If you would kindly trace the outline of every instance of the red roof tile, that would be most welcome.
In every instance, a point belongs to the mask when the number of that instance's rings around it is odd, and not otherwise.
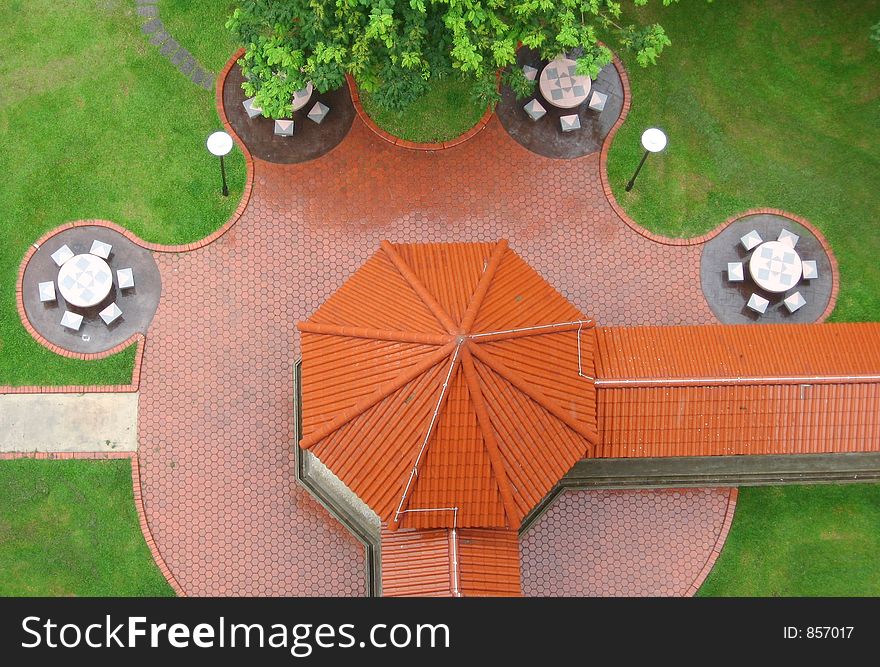
[[[496,243],[397,245],[387,243],[300,328],[302,335],[302,447],[311,450],[392,528],[452,528],[452,508],[456,508],[458,527],[518,527],[522,518],[597,440],[592,323],[502,242]]]
[[[880,323],[856,324],[607,328],[595,329],[599,428],[603,440],[595,455],[603,457],[643,457],[880,451]]]
[[[708,326],[596,328],[596,373],[603,380],[717,378],[759,378],[864,375],[877,375],[880,371],[880,323],[839,323],[820,325],[815,324],[729,325]]]
[[[519,549],[517,530],[468,529],[382,530],[381,554],[382,564],[382,591],[385,596],[455,597],[462,596],[521,596]]]

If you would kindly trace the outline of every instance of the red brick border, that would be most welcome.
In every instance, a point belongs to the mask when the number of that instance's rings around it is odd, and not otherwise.
[[[396,137],[380,128],[365,111],[361,103],[358,89],[353,77],[347,73],[346,77],[352,101],[358,116],[365,125],[378,137],[396,146],[407,149],[425,151],[438,151],[455,147],[474,137],[486,127],[494,114],[493,108],[489,106],[486,111],[473,127],[462,134],[448,141],[433,143],[424,143],[414,142]]]
[[[38,460],[107,460],[130,459],[135,457],[136,453],[132,451],[118,452],[35,452],[0,452],[0,461],[5,460],[31,459]]]
[[[734,518],[738,495],[738,488],[732,488],[729,495],[727,511],[723,522],[722,527],[712,551],[707,562],[699,574],[694,582],[683,597],[693,597],[705,581],[715,564],[723,548],[729,533]]]
[[[788,218],[808,229],[818,240],[829,259],[832,269],[832,290],[828,305],[816,322],[823,322],[829,317],[836,305],[840,283],[838,262],[830,245],[822,232],[814,225],[801,216],[781,209],[768,207],[758,207],[734,214],[708,232],[699,236],[683,238],[669,237],[654,233],[634,221],[618,203],[611,188],[607,171],[608,154],[616,133],[625,121],[631,106],[632,95],[627,73],[621,61],[614,54],[613,63],[621,79],[624,95],[624,103],[619,117],[604,140],[600,154],[600,179],[605,196],[614,211],[625,224],[645,238],[664,245],[677,246],[690,246],[703,244],[719,234],[732,223],[746,216],[758,214],[773,214]]]

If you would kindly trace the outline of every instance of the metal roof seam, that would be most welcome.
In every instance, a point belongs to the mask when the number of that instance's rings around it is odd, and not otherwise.
[[[461,349],[462,341],[458,341],[455,347],[447,374],[443,383],[438,400],[419,451],[414,462],[410,476],[403,490],[400,502],[394,515],[392,525],[397,527],[399,517],[408,498],[408,495],[414,480],[418,473],[418,467],[425,452],[437,421],[438,416],[442,408],[446,398],[450,380],[456,367]]]
[[[574,431],[588,440],[593,446],[601,442],[597,431],[586,428],[557,406],[554,402],[547,399],[544,394],[528,383],[517,373],[513,371],[484,349],[473,345],[473,354],[483,363],[510,382],[513,386],[539,404]]]

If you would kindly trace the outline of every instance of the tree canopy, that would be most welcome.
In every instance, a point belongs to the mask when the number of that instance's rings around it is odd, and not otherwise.
[[[354,76],[359,86],[373,93],[378,103],[389,108],[400,108],[423,93],[430,78],[456,72],[474,79],[476,93],[491,102],[496,94],[495,71],[514,63],[519,44],[538,50],[545,59],[577,49],[578,72],[594,77],[611,59],[611,51],[599,41],[599,35],[613,38],[620,47],[633,51],[640,66],[652,64],[670,42],[660,24],[638,25],[622,22],[623,2],[639,7],[649,0],[386,0],[242,0],[226,24],[246,50],[241,62],[246,77],[245,90],[271,118],[289,116],[292,93],[311,81],[322,93],[343,85],[346,72]],[[677,0],[661,0],[665,6]]]

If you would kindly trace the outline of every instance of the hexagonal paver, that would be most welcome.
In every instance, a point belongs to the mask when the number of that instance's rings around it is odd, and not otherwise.
[[[522,580],[523,594],[531,596],[680,596],[688,593],[709,561],[724,527],[731,495],[728,489],[598,490],[573,489],[562,493],[521,539]]]

